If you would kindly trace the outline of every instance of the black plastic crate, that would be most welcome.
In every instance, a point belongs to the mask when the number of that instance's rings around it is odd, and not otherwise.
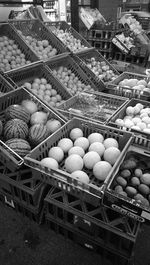
[[[61,40],[57,34],[56,33],[57,28],[59,30],[63,30],[66,34],[66,32],[71,34],[74,38],[81,41],[81,44],[85,47],[81,49],[80,50],[74,51],[66,45],[65,45],[66,47],[70,52],[79,53],[85,50],[86,49],[92,48],[91,47],[91,46],[87,40],[82,37],[83,36],[79,34],[74,28],[69,25],[64,21],[54,22],[46,22],[48,21],[44,22],[44,25],[54,33],[59,39],[60,40]],[[71,39],[71,36],[70,37]],[[64,43],[63,44],[64,46]]]
[[[89,78],[79,65],[72,57],[68,55],[65,55],[60,58],[57,58],[46,62],[46,64],[52,72],[57,79],[62,82],[62,85],[66,87],[67,90],[68,88],[68,84],[64,82],[61,81],[57,73],[56,70],[60,69],[60,67],[64,67],[67,68],[68,71],[72,71],[70,72],[76,76],[74,77],[78,77],[78,78],[81,82],[82,83],[86,85],[86,90],[90,91],[92,90],[97,91],[101,91],[102,87],[103,86],[96,86],[93,81]],[[83,87],[82,90],[83,92]],[[71,94],[71,91],[70,92]]]
[[[15,44],[17,44],[19,49],[24,53],[26,61],[27,60],[31,62],[28,64],[32,64],[34,62],[39,61],[38,57],[37,56],[28,46],[23,40],[11,26],[7,23],[1,23],[0,26],[0,36],[6,36],[15,41]],[[11,70],[7,71],[3,71],[7,73],[11,71]],[[21,67],[17,67],[16,69],[20,68]]]
[[[115,113],[128,101],[124,98],[119,97],[102,93],[85,93],[85,92],[74,96],[69,99],[63,103],[58,107],[58,111],[63,114],[63,115],[69,119],[76,117],[82,118],[104,124],[110,120],[111,116],[116,114]]]
[[[74,194],[81,198],[94,204],[95,205],[99,204],[102,196],[103,181],[99,181],[93,176],[92,170],[82,169],[90,176],[90,183],[88,184],[82,183],[76,179],[71,178],[69,173],[65,172],[64,164],[66,157],[66,155],[63,160],[60,164],[58,170],[49,169],[41,165],[40,161],[44,158],[48,156],[48,152],[51,147],[56,146],[59,140],[65,137],[69,137],[70,131],[74,128],[80,128],[83,132],[84,137],[86,137],[90,134],[94,132],[101,133],[105,139],[109,137],[115,138],[118,142],[121,153],[120,156],[122,156],[130,144],[132,140],[132,134],[103,125],[88,121],[80,119],[74,118],[68,122],[58,130],[45,141],[31,152],[24,158],[25,164],[32,168],[36,175],[37,170],[42,173],[38,177],[44,182],[68,191],[72,194]],[[113,170],[113,166],[111,171],[107,178],[109,179],[109,176]],[[117,160],[115,164],[117,164]]]
[[[2,96],[2,95],[14,90],[15,88],[16,87],[12,85],[14,84],[10,84],[6,79],[5,76],[0,74],[0,96]]]
[[[14,30],[18,33],[20,37],[36,55],[39,59],[40,60],[47,60],[48,58],[52,58],[56,56],[56,57],[63,53],[67,53],[67,51],[65,47],[55,35],[50,31],[44,25],[40,20],[36,19],[30,19],[26,20],[9,20],[10,25],[12,26]],[[30,36],[38,40],[38,41],[47,40],[51,46],[57,50],[57,54],[55,55],[53,55],[45,59],[44,57],[40,57],[33,47],[25,40],[24,36]]]
[[[40,63],[36,63],[31,66],[15,71],[15,70],[8,74],[8,77],[15,83],[17,87],[23,86],[31,92],[33,93],[32,89],[28,89],[28,86],[25,85],[25,83],[33,83],[35,78],[44,78],[48,81],[46,82],[52,85],[52,88],[53,90],[54,88],[64,101],[70,98],[71,96],[64,86],[63,87],[59,81],[54,77],[48,68],[43,63],[39,62]],[[47,101],[45,101],[41,95],[35,94],[41,100],[48,105],[49,105]]]
[[[46,106],[45,104],[32,94],[30,92],[23,88],[20,88],[8,93],[0,98],[0,107],[1,105],[0,112],[0,116],[2,121],[4,121],[4,112],[7,107],[13,104],[18,104],[22,102],[22,100],[28,99],[32,99],[37,105],[39,110],[46,111],[48,114],[49,112],[49,118],[51,118],[59,120],[62,123],[60,124],[64,124],[65,122],[56,111],[51,108]],[[7,147],[3,141],[3,139],[1,136],[0,145],[0,159],[3,164],[12,171],[14,171],[18,168],[19,168],[23,165],[24,159],[21,157],[11,149]]]

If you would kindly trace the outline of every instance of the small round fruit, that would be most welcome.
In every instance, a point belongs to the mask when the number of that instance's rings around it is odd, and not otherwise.
[[[146,173],[142,175],[140,179],[143,184],[150,185],[150,173]]]
[[[88,184],[90,180],[88,176],[84,171],[78,170],[76,172],[75,170],[72,174],[71,172],[71,177],[77,179],[77,180],[86,184]]]
[[[143,195],[142,195],[139,193],[137,193],[134,197],[135,200],[142,202],[143,198],[144,199]]]
[[[114,147],[110,147],[106,149],[104,153],[104,160],[108,162],[112,165],[114,165],[120,155],[120,150],[118,148]]]
[[[70,156],[66,158],[65,163],[65,167],[67,172],[71,173],[78,170],[82,170],[83,166],[83,160],[80,156],[76,154],[74,154],[70,155]]]
[[[40,162],[42,166],[49,167],[47,168],[52,169],[57,170],[58,168],[58,163],[54,158],[48,157],[47,158],[43,158]]]
[[[85,152],[82,147],[78,146],[73,146],[68,152],[68,154],[69,156],[73,154],[77,154],[82,157],[85,155]]]
[[[77,138],[82,137],[83,137],[83,131],[79,128],[75,128],[71,130],[70,133],[70,137],[74,142]]]
[[[116,180],[116,181],[120,186],[125,187],[126,187],[127,183],[127,182],[123,177],[119,176],[118,176]]]
[[[127,186],[125,190],[127,194],[129,197],[133,197],[137,194],[137,190],[133,187],[129,186]]]
[[[58,147],[59,147],[65,152],[63,153],[67,153],[72,146],[73,148],[73,142],[68,138],[62,138],[58,143]]]
[[[110,147],[114,147],[118,148],[119,146],[119,145],[116,139],[112,138],[109,138],[105,139],[103,143],[105,148],[106,149]]]
[[[140,181],[138,177],[132,177],[131,180],[131,184],[136,187],[140,185]]]
[[[143,174],[141,169],[137,169],[139,168],[135,169],[134,173],[136,177],[141,178]]]
[[[76,139],[74,143],[74,146],[79,146],[83,148],[84,150],[84,151],[88,149],[89,145],[89,140],[85,137],[80,137]]]
[[[125,169],[120,172],[122,173],[120,173],[123,178],[127,178],[131,176],[131,174],[130,170],[126,169]]]
[[[50,157],[54,158],[58,163],[62,161],[64,157],[64,153],[62,149],[61,148],[56,146],[57,147],[53,147],[49,150],[48,155]]]
[[[94,165],[101,160],[101,159],[97,152],[91,151],[87,153],[86,153],[83,158],[84,164],[84,166],[88,169],[93,169]]]
[[[112,168],[111,164],[107,163],[109,162],[104,161],[100,161],[98,162],[94,165],[93,172],[94,176],[101,181],[104,181],[110,172]]]
[[[104,138],[102,134],[98,133],[93,133],[89,135],[88,138],[90,144],[95,143],[93,142],[98,142],[102,143],[104,140]]]
[[[100,157],[102,157],[104,153],[105,149],[104,145],[102,143],[98,142],[95,142],[91,144],[89,148],[89,151],[94,151],[98,153]]]
[[[116,190],[114,191],[118,193],[123,191],[123,189],[121,185],[117,185],[114,190]]]
[[[139,192],[143,194],[144,195],[148,195],[150,192],[150,188],[148,186],[144,184],[140,184],[138,187]]]
[[[119,194],[125,197],[129,196],[128,195],[125,191],[120,191]]]
[[[126,108],[126,114],[129,115],[134,115],[134,108],[131,106],[130,106]]]
[[[117,126],[123,127],[124,126],[124,122],[123,119],[116,119],[115,124],[119,125]]]

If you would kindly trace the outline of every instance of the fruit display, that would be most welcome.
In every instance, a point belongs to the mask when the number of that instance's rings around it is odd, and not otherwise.
[[[121,21],[118,21],[124,25],[128,25],[128,26],[132,32],[136,35],[140,34],[140,32],[141,34],[143,30],[141,25],[140,24],[133,16],[129,14],[125,14],[120,20]]]
[[[31,61],[26,58],[26,56],[21,50],[16,42],[12,39],[4,35],[5,36],[0,36],[0,70],[2,70],[4,72],[9,71],[13,69],[18,68],[31,63]]]
[[[34,33],[34,37],[31,35],[24,35],[22,31],[18,30],[17,29],[18,34],[22,35],[21,36],[26,42],[35,53],[36,51],[36,53],[41,60],[47,60],[49,58],[54,56],[58,54],[58,52],[56,48],[52,47],[48,40],[44,39],[45,40],[41,40],[37,34],[37,37]]]
[[[142,78],[144,79],[141,78],[140,80],[136,78],[126,78],[122,80],[117,84],[116,90],[117,89],[123,88],[125,89],[127,93],[132,93],[133,90],[135,93],[136,95],[136,93],[141,95],[146,94],[144,93],[150,94],[150,82],[145,78],[146,79]]]
[[[53,86],[45,79],[47,78],[36,78],[31,82],[25,82],[23,85],[23,86],[31,91],[36,95],[42,100],[47,103],[51,107],[57,107],[64,102],[64,101],[59,93],[57,93],[56,89],[53,89]]]
[[[102,183],[103,183],[115,164],[121,153],[118,142],[117,140],[111,137],[104,138],[104,136],[100,133],[94,132],[86,136],[81,128],[76,127],[71,129],[68,135],[68,137],[64,137],[57,141],[57,145],[51,147],[48,151],[48,156],[43,158],[40,162],[41,166],[45,166],[51,169],[57,170],[58,169],[65,171],[71,175],[71,177],[76,179],[82,182],[87,184],[97,182],[98,187]]]
[[[145,107],[142,103],[138,103],[131,106],[126,107],[124,117],[120,118],[118,118],[115,120],[115,124],[120,127],[121,127],[126,130],[126,129],[130,129],[135,130],[139,132],[144,132],[142,133],[150,134],[150,109],[149,107]]]
[[[148,207],[150,206],[150,178],[149,161],[149,157],[144,156],[138,153],[131,151],[129,151],[120,167],[118,172],[112,184],[112,187],[115,192],[116,193],[129,198],[132,200],[134,199],[138,203],[140,203]]]
[[[10,148],[15,152],[22,157],[26,155],[33,148],[37,145],[41,143],[44,139],[61,127],[61,124],[59,120],[49,118],[49,113],[42,110],[38,110],[38,106],[33,100],[27,99],[22,101],[20,104],[14,104],[7,107],[4,112],[4,119],[0,123],[0,139]]]
[[[115,35],[113,39],[112,40],[112,41],[119,49],[125,53],[128,53],[130,51],[132,47],[136,47],[134,46],[134,42],[133,38],[129,36],[125,36],[124,33],[119,34]]]

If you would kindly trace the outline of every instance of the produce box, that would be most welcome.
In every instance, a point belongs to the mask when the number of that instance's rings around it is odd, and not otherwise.
[[[121,159],[109,180],[105,182],[106,184],[106,188],[104,194],[104,198],[103,203],[109,207],[122,214],[140,222],[149,222],[150,218],[150,190],[149,186],[150,174],[149,166],[150,158],[150,141],[142,138],[134,144],[130,146],[127,152]]]
[[[95,177],[98,173],[93,173],[93,167],[94,163],[89,167],[88,165],[83,167],[82,159],[78,154],[76,158],[78,163],[75,162],[73,154],[75,154],[73,150],[71,152],[71,159],[73,159],[73,165],[70,159],[70,155],[68,158],[68,153],[71,148],[76,146],[82,146],[85,151],[80,153],[82,157],[86,152],[88,147],[92,141],[88,142],[90,141],[86,138],[93,133],[97,133],[100,139],[115,138],[112,140],[118,143],[120,152],[118,154],[121,158],[132,141],[132,133],[124,132],[120,130],[92,122],[80,119],[74,118],[70,121],[64,126],[31,152],[25,158],[25,164],[30,167],[36,172],[37,171],[41,172],[40,176],[36,176],[44,182],[68,191],[69,193],[77,196],[83,200],[87,201],[95,205],[99,205],[101,197],[102,197],[103,177],[99,179]],[[53,147],[62,146],[64,143],[63,151],[64,149],[64,154],[60,156],[60,159],[59,159],[52,155],[52,157],[55,157],[57,161],[51,161],[54,166],[52,164],[52,168],[48,167],[44,158],[48,157],[49,151]],[[70,172],[78,170],[77,169],[79,165],[80,171],[83,168],[84,177],[78,178],[71,176]],[[75,129],[75,136],[77,131],[80,133],[77,135],[83,135],[82,139],[79,139],[79,142],[81,141],[81,145],[78,143],[78,138],[76,143],[72,139],[76,139],[72,135],[70,140],[70,135],[74,134],[71,130]],[[106,167],[107,167],[106,174],[108,173],[108,180],[110,175],[114,168],[107,164]],[[115,162],[116,166],[117,164],[118,158]],[[44,159],[44,161],[40,161]],[[59,161],[59,163],[55,162]],[[93,157],[93,151],[92,154]]]
[[[110,94],[115,94],[121,96],[123,96],[129,98],[139,98],[144,100],[148,100],[150,97],[150,89],[148,86],[147,88],[149,82],[146,75],[145,75],[134,73],[125,72],[123,73],[115,79],[112,82],[108,83],[108,89]],[[142,86],[140,86],[138,88],[138,84],[140,85],[140,82]],[[131,82],[130,83],[130,84],[127,83]],[[142,84],[143,81],[143,86]]]
[[[47,21],[43,24],[49,29],[50,29],[65,46],[68,51],[75,53],[79,53],[86,49],[91,48],[91,46],[88,41],[81,36],[74,28],[69,25],[64,21],[55,22]]]
[[[63,53],[66,53],[67,51],[65,47],[53,33],[47,29],[41,21],[37,19],[32,19],[30,20],[10,20],[9,22],[13,29],[19,34],[22,39],[28,46],[36,55],[41,60],[48,60],[48,59],[53,57],[58,56]]]
[[[125,104],[126,104],[127,100],[125,98],[109,95],[102,93],[89,93],[83,92],[79,94],[72,97],[63,103],[58,107],[58,111],[63,114],[63,115],[69,119],[73,117],[79,117],[99,123],[103,123],[103,124],[109,121],[112,116],[113,115]]]
[[[87,75],[96,86],[101,88],[101,86],[103,90],[106,88],[105,83],[106,83],[112,80],[118,76],[119,74],[119,73],[102,55],[95,49],[93,49],[87,52],[86,51],[81,54],[77,56],[73,56],[76,61]]]
[[[111,118],[109,122],[109,126],[115,127],[122,130],[134,132],[134,141],[138,141],[139,138],[143,137],[149,140],[150,136],[150,126],[149,109],[150,104],[148,101],[144,101],[142,100],[133,98],[125,105],[120,109],[118,113],[117,113]]]
[[[26,67],[22,69],[15,71],[15,70],[8,74],[8,77],[15,83],[17,87],[23,86],[38,97],[41,100],[46,104],[51,107],[58,107],[61,102],[68,100],[71,96],[71,95],[64,86],[62,86],[60,82],[56,79],[45,65],[41,62],[32,65],[32,67]]]
[[[91,91],[100,91],[102,90],[102,86],[99,86],[97,87],[92,80],[90,80],[86,74],[80,67],[76,61],[70,56],[69,55],[65,55],[61,58],[57,58],[52,60],[47,61],[46,64],[52,72],[53,74],[69,92],[72,95],[74,95],[79,92],[86,91],[84,90]]]
[[[9,92],[14,90],[14,87],[9,83],[8,82],[4,77],[4,76],[0,74],[0,96],[1,96]]]
[[[29,113],[22,109],[20,105],[23,100],[31,100],[36,108],[43,113],[46,118],[47,115],[47,120],[53,119],[57,120],[59,126],[60,125],[64,124],[64,120],[58,115],[58,113],[51,108],[47,106],[35,96],[23,88],[19,88],[14,91],[8,93],[0,98],[0,107],[1,105],[0,112],[1,122],[0,151],[0,161],[10,170],[14,172],[17,168],[20,168],[23,164],[24,160],[24,156],[29,150],[34,148],[38,141],[31,141],[29,145],[28,141],[32,139],[31,128],[34,122],[35,121],[39,121],[34,118],[31,123],[32,114],[30,117]],[[19,144],[17,139],[17,143],[10,143],[11,138],[19,138],[23,141]],[[51,132],[47,133],[45,126],[42,131],[45,132],[43,138],[47,137]],[[30,119],[27,123],[22,119],[20,123],[20,119],[28,118]],[[14,105],[10,108],[8,112],[8,107]],[[10,117],[11,120],[7,121]],[[40,136],[40,130],[39,133]],[[7,113],[6,111],[7,108]],[[26,140],[23,139],[28,139]]]
[[[39,60],[37,56],[28,46],[11,26],[7,23],[1,23],[0,26],[0,43],[1,47],[0,54],[0,70],[4,72],[8,72],[12,70],[13,69],[17,69],[25,65],[26,65],[30,64]]]

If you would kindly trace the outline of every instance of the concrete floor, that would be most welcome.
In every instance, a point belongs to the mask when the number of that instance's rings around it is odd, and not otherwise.
[[[0,202],[0,265],[102,265],[100,256],[76,244],[69,240],[64,239],[62,236],[58,235],[54,232],[44,226],[40,226],[34,222],[30,221],[29,219],[24,217],[20,214],[15,212],[14,210]],[[136,252],[136,261],[135,265],[150,265],[150,254],[149,250],[150,242],[150,228],[147,226],[143,226],[142,231],[139,236],[137,241]],[[32,245],[27,244],[26,241],[29,233],[33,233],[34,241]]]

